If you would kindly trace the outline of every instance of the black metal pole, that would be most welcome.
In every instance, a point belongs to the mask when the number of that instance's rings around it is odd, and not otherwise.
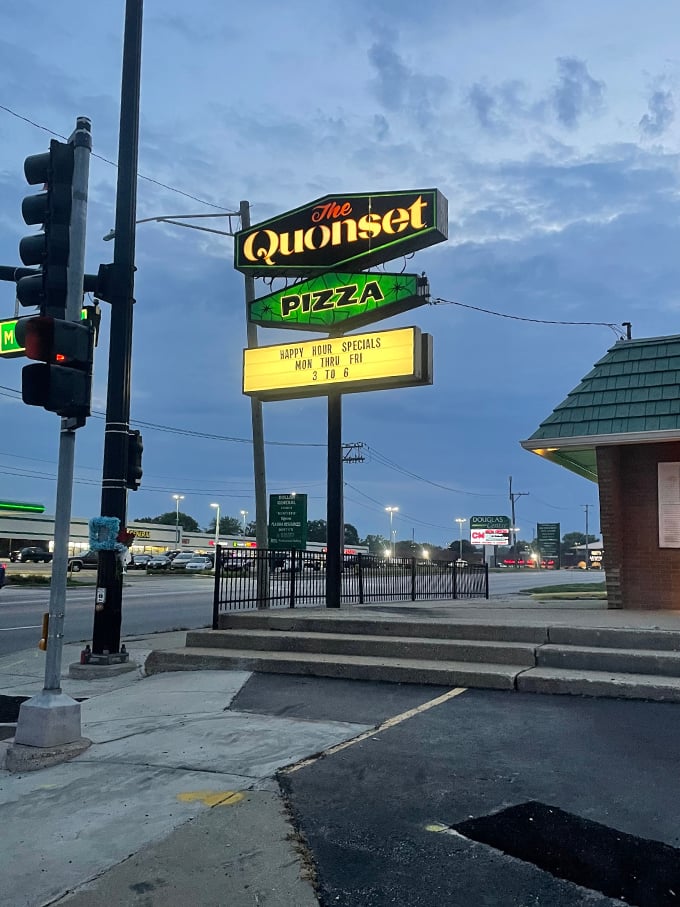
[[[108,298],[111,305],[110,343],[101,507],[101,516],[118,517],[122,528],[127,524],[127,490],[126,483],[130,398],[134,281],[136,200],[137,186],[141,56],[143,0],[126,0],[122,75],[114,256]],[[114,551],[101,551],[99,557],[92,651],[94,655],[119,653],[122,616],[122,572]]]
[[[327,479],[327,549],[326,572],[326,608],[339,608],[341,603],[342,562],[344,554],[343,492],[342,425],[342,394],[332,391],[328,396]]]

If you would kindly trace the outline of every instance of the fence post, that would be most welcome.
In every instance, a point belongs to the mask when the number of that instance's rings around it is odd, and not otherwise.
[[[364,602],[363,570],[363,557],[362,553],[358,553],[358,582],[359,604],[363,604]]]
[[[485,597],[488,601],[489,595],[489,567],[487,562],[485,565]]]
[[[213,598],[212,629],[217,631],[218,627],[220,596],[219,596],[222,571],[222,549],[219,543],[216,547],[215,560],[215,577]]]
[[[295,608],[295,596],[296,574],[297,561],[296,556],[297,553],[295,549],[292,549],[290,562],[291,564],[290,583],[289,588],[289,606],[291,609]]]
[[[412,556],[411,561],[411,600],[414,601],[416,600],[416,558]]]
[[[457,581],[458,565],[454,560],[453,567],[453,600],[457,599]]]

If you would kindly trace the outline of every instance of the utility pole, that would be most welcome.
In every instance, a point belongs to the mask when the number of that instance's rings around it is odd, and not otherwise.
[[[589,509],[594,505],[586,504],[582,506],[585,512],[585,558],[586,570],[589,570],[590,565],[589,552]]]
[[[110,342],[101,506],[101,516],[119,518],[121,529],[125,527],[127,518],[127,486],[134,290],[136,214],[143,0],[126,0],[123,54],[116,205],[114,261],[109,267],[108,286],[103,296],[111,305]],[[117,568],[116,551],[99,551],[96,600],[93,631],[92,664],[126,663],[128,655],[120,652],[123,572]]]
[[[509,478],[509,498],[511,505],[511,514],[513,538],[513,546],[514,566],[517,570],[519,566],[518,561],[517,536],[517,529],[515,523],[515,501],[522,496],[528,495],[528,492],[513,492],[512,487],[512,475]]]

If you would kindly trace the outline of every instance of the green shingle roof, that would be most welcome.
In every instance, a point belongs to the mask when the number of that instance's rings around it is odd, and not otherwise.
[[[676,433],[680,439],[680,335],[665,337],[618,341],[540,425],[537,430],[522,446],[547,457],[580,474],[596,481],[595,446],[606,444],[636,443],[645,440],[639,433],[662,432]]]

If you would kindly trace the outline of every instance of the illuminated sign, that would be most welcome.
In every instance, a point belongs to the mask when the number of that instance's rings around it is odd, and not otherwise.
[[[237,270],[256,276],[287,276],[334,270],[362,270],[445,240],[448,236],[448,202],[436,188],[367,194],[328,195],[236,233],[234,240],[234,265]]]
[[[481,529],[470,529],[470,540],[472,545],[490,545],[509,546],[509,529],[491,529],[483,528]]]
[[[416,326],[385,331],[256,348],[244,350],[243,393],[268,400],[324,395],[332,391],[347,393],[432,383],[432,354],[431,335],[423,334]]]
[[[18,318],[0,321],[0,356],[7,358],[22,356],[24,355],[24,347],[17,342],[15,336],[15,328]]]
[[[382,273],[326,274],[293,285],[255,300],[249,305],[249,320],[262,326],[310,331],[326,332],[337,326],[349,329],[360,327],[406,311],[426,303],[429,297],[429,286],[426,277],[413,274]]]
[[[143,529],[137,529],[132,526],[131,530],[135,535],[135,540],[144,539],[151,539],[151,531]]]
[[[470,516],[470,528],[485,529],[505,529],[509,530],[512,526],[509,517],[501,515],[493,515],[491,516]]]
[[[44,505],[21,502],[4,501],[0,501],[0,510],[7,511],[15,511],[33,513],[43,513],[45,509]]]

